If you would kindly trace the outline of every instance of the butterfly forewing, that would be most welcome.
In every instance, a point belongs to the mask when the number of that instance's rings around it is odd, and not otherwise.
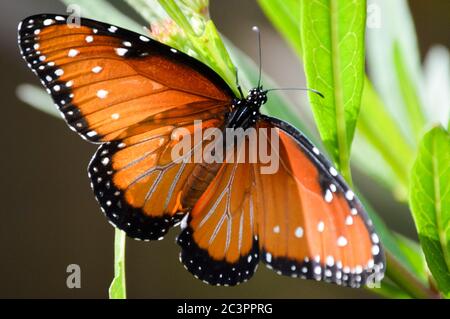
[[[228,106],[233,96],[231,91],[221,78],[206,66],[178,51],[142,35],[110,25],[87,19],[81,19],[81,26],[67,24],[67,16],[44,14],[25,19],[19,27],[19,44],[22,54],[28,65],[39,78],[53,98],[70,127],[89,141],[100,142],[115,140],[131,126],[141,122],[147,118],[157,116],[159,113],[189,105],[196,106],[197,111],[207,110],[212,105]]]

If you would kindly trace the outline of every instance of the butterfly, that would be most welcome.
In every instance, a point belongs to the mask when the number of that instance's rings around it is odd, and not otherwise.
[[[100,144],[88,167],[88,173],[95,196],[109,222],[133,238],[141,240],[162,240],[172,226],[182,225],[177,241],[181,248],[180,259],[186,269],[199,279],[213,285],[234,285],[251,279],[260,261],[280,275],[320,280],[350,287],[358,287],[383,276],[385,268],[384,253],[378,236],[360,201],[329,161],[304,135],[286,122],[261,114],[260,107],[267,101],[267,92],[260,86],[250,90],[247,97],[237,97],[223,79],[207,66],[187,55],[148,37],[108,24],[83,18],[78,28],[68,24],[68,16],[42,14],[23,19],[18,28],[20,51],[28,66],[39,78],[70,128],[87,141]],[[264,144],[279,160],[279,168],[270,174],[262,174],[262,161],[229,161],[211,163],[191,161],[193,150],[205,145],[205,139],[193,142],[181,161],[173,159],[173,151],[180,142],[180,135],[188,139],[197,132],[205,133],[208,128],[246,128],[264,129],[279,140],[276,150],[269,137]],[[249,143],[238,143],[231,147],[225,146],[223,151],[239,156],[245,152]],[[202,128],[195,128],[195,122],[202,120]]]

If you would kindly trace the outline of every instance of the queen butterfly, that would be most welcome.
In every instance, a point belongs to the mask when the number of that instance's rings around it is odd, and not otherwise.
[[[259,108],[267,101],[267,92],[259,85],[245,97],[236,97],[226,83],[210,68],[177,50],[142,35],[94,20],[82,19],[78,28],[67,24],[67,16],[42,14],[26,18],[18,27],[20,48],[22,56],[53,98],[69,127],[90,142],[101,144],[89,164],[88,172],[95,195],[108,221],[131,237],[142,240],[161,240],[172,226],[181,223],[182,230],[176,241],[181,247],[180,260],[194,276],[210,284],[221,285],[235,285],[250,278],[261,261],[279,274],[336,283],[344,286],[359,287],[374,278],[381,279],[385,268],[384,254],[377,235],[361,203],[332,165],[305,136],[287,123],[260,113]],[[179,140],[173,136],[181,129],[194,133],[196,120],[202,120],[202,132],[209,128],[265,128],[280,141],[277,149],[268,141],[266,146],[277,155],[280,165],[276,173],[261,174],[261,162],[238,161],[208,164],[191,161],[175,161],[171,155]],[[224,151],[238,155],[245,153],[248,143],[240,143]],[[204,140],[194,142],[192,149],[205,144]]]

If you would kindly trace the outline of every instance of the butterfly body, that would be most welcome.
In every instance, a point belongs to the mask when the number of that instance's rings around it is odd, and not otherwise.
[[[70,128],[90,142],[100,144],[88,167],[88,173],[95,196],[109,222],[133,238],[141,240],[162,240],[172,226],[181,223],[182,229],[176,242],[181,246],[180,261],[196,277],[213,285],[235,285],[251,278],[260,262],[280,274],[309,279],[321,280],[351,287],[359,287],[373,279],[380,280],[384,275],[385,263],[380,240],[362,204],[333,166],[304,135],[286,122],[261,114],[259,109],[267,100],[267,92],[260,87],[251,90],[246,98],[238,98],[223,80],[209,67],[179,51],[142,35],[94,20],[82,19],[79,26],[69,26],[67,16],[43,14],[26,18],[19,26],[19,46],[24,59],[51,95]],[[198,152],[209,145],[208,133],[211,128],[221,131],[254,129],[259,142],[258,149],[267,149],[277,159],[273,163],[260,156],[254,161],[247,160],[250,149],[249,143],[233,143],[235,138],[218,139],[212,145],[218,146],[212,153]],[[228,156],[221,162],[209,161],[221,151]],[[188,142],[185,152],[177,152],[183,142]],[[227,160],[230,154],[237,160]],[[197,139],[198,132],[204,138]]]
[[[256,87],[258,88],[251,89],[247,97],[239,99],[237,98],[234,99],[232,105],[232,111],[229,116],[227,122],[227,128],[235,129],[238,128],[246,129],[254,125],[260,115],[260,109],[263,104],[267,102],[267,91],[263,91],[262,87]]]

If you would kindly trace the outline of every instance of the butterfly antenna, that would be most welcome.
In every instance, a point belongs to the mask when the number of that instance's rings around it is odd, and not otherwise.
[[[259,56],[259,70],[258,85],[257,87],[259,88],[261,84],[261,80],[262,64],[262,57],[261,42],[261,38],[260,29],[256,26],[254,26],[253,25],[252,30],[257,33],[258,42]]]
[[[320,92],[314,89],[308,88],[272,88],[274,89],[269,89],[265,91],[267,92],[281,90],[292,90],[305,91],[309,91],[314,93],[318,95],[322,98],[324,98],[324,95]]]

